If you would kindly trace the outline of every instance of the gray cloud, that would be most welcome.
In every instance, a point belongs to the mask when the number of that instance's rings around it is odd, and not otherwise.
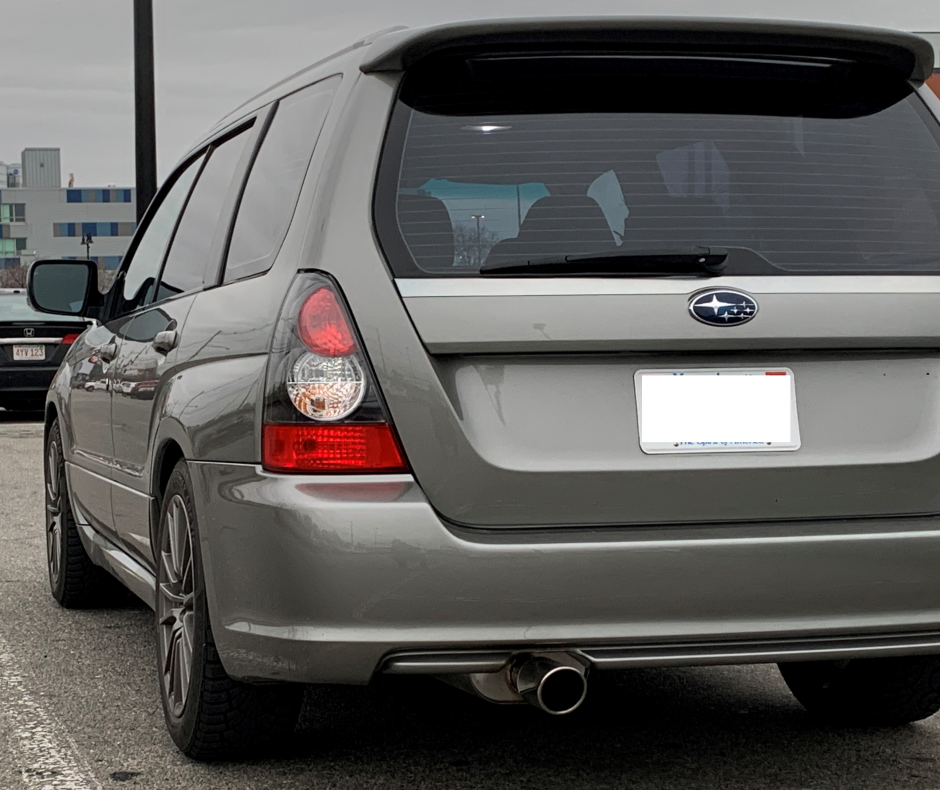
[[[580,14],[678,14],[788,18],[876,25],[912,30],[940,30],[940,6],[928,3],[886,3],[882,0],[773,0],[578,0],[475,0],[474,4],[444,0],[345,0],[341,3],[306,0],[155,0],[155,16],[159,171],[163,176],[199,135],[234,106],[284,76],[373,31],[398,24],[416,26],[470,18]],[[15,161],[24,146],[61,146],[64,173],[75,172],[79,185],[133,184],[132,2],[128,0],[33,0],[4,4],[2,51],[0,62],[0,160]]]

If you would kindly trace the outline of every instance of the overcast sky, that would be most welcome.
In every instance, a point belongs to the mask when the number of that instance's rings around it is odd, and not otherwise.
[[[330,0],[155,0],[155,36],[158,163],[161,178],[202,132],[238,104],[279,79],[373,31],[399,24],[416,26],[470,18],[580,14],[682,14],[802,19],[885,26],[911,30],[940,30],[940,1],[903,2],[884,0],[542,0]],[[132,0],[24,0],[2,2],[2,41],[0,45],[0,161],[17,162],[24,147],[61,147],[64,181],[72,171],[79,186],[134,183],[132,21]]]

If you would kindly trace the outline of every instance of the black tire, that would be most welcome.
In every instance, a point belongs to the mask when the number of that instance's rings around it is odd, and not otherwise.
[[[58,418],[50,426],[46,439],[44,472],[46,512],[45,517],[47,552],[47,563],[51,592],[56,601],[65,608],[80,609],[112,605],[126,597],[126,591],[114,577],[91,561],[82,544],[69,502],[61,433]]]
[[[191,479],[185,461],[180,461],[173,470],[163,497],[155,551],[157,561],[156,640],[160,694],[168,730],[176,746],[190,758],[207,761],[268,752],[288,744],[299,717],[304,688],[300,685],[255,685],[237,681],[227,675],[216,649],[209,620],[196,514],[193,503]],[[183,650],[188,638],[191,649],[189,681],[184,689],[168,670],[173,660],[172,646],[175,640],[177,652]],[[174,560],[168,541],[173,530],[178,535],[188,533],[190,563]],[[186,519],[185,531],[180,525],[184,511]],[[178,550],[181,557],[187,557],[187,550]],[[186,545],[177,537],[176,546]],[[174,641],[174,628],[180,633]]]
[[[907,656],[873,659],[787,663],[778,665],[782,676],[795,697],[810,712],[830,722],[859,726],[897,726],[927,718],[940,711],[940,656]]]

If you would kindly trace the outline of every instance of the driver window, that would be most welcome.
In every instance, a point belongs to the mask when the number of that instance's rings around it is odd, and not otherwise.
[[[186,167],[166,194],[148,225],[144,230],[122,282],[120,300],[116,315],[126,314],[145,306],[153,301],[156,279],[159,273],[167,245],[204,157],[200,156]]]

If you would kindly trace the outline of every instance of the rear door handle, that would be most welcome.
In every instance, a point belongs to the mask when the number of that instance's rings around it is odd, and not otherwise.
[[[165,354],[175,348],[178,342],[178,333],[174,330],[166,330],[157,333],[152,342],[153,348],[160,353]]]

